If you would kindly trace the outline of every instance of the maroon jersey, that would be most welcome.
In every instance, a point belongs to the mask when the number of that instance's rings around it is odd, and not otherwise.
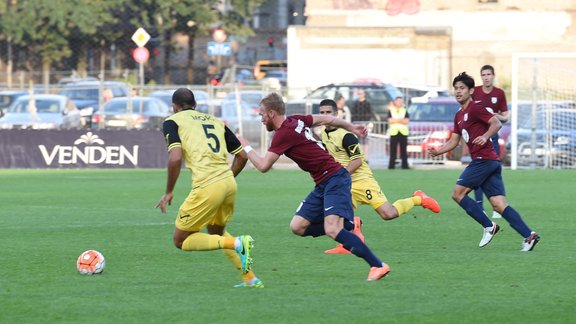
[[[310,115],[293,115],[287,117],[280,127],[274,133],[269,151],[279,155],[284,154],[298,164],[301,169],[310,173],[315,183],[318,184],[340,169],[342,165],[335,161],[333,157],[325,150],[321,142],[315,139],[310,128],[313,122],[313,117]]]
[[[488,107],[492,109],[494,113],[499,113],[508,111],[506,97],[504,92],[501,88],[493,87],[490,93],[484,93],[482,86],[476,86],[473,91],[472,97],[475,102],[480,103],[485,107]]]
[[[491,109],[480,104],[471,101],[465,109],[460,109],[456,114],[454,120],[454,133],[459,134],[464,140],[470,152],[472,159],[499,160],[499,157],[496,152],[490,138],[483,146],[472,144],[472,141],[479,136],[481,136],[489,129],[489,121],[493,116]]]

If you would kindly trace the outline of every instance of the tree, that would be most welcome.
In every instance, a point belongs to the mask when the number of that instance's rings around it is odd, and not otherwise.
[[[26,48],[31,55],[28,62],[29,68],[33,70],[34,62],[39,60],[42,67],[44,83],[49,83],[49,73],[52,62],[59,61],[70,56],[72,52],[68,38],[73,30],[83,34],[96,34],[100,25],[107,23],[112,17],[108,14],[109,6],[117,0],[99,1],[73,0],[29,1],[23,0],[12,3],[6,10],[6,14],[2,16],[2,30],[13,42]]]
[[[172,41],[173,35],[179,34],[188,35],[188,50],[187,71],[188,83],[193,83],[193,75],[195,40],[197,36],[209,35],[214,27],[219,26],[231,35],[242,36],[250,36],[254,34],[248,23],[256,7],[265,0],[232,0],[232,8],[240,8],[220,11],[219,7],[223,2],[219,0],[137,0],[128,5],[135,12],[136,8],[140,8],[139,14],[133,17],[131,21],[134,26],[147,26],[161,38],[161,44],[164,55],[164,66],[166,70],[164,74],[164,83],[170,83],[171,78],[170,63],[170,54],[175,50],[179,50]]]
[[[110,45],[115,44],[125,47],[133,46],[129,38],[138,27],[144,27],[151,35],[160,37],[165,59],[164,65],[169,66],[170,54],[175,48],[171,37],[177,33],[188,35],[188,81],[192,83],[194,48],[195,38],[199,35],[208,35],[215,26],[221,26],[229,35],[242,36],[254,35],[248,23],[254,9],[264,0],[231,0],[232,6],[220,12],[221,0],[48,0],[42,1],[24,0],[0,2],[0,34],[28,52],[26,65],[29,70],[34,70],[36,66],[42,66],[45,84],[49,82],[49,73],[52,63],[70,60],[77,70],[86,70],[86,54],[89,49],[99,48],[101,55],[100,63],[103,70],[106,59],[105,54]],[[166,73],[168,81],[171,73]],[[72,44],[82,44],[77,47]]]

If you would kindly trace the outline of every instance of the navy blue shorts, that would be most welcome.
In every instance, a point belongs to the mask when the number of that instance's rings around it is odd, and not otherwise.
[[[352,204],[351,189],[351,178],[349,173],[344,167],[331,176],[315,186],[314,190],[305,198],[296,211],[296,215],[303,217],[312,223],[323,223],[326,215],[337,215],[353,222],[354,213]]]
[[[500,195],[505,196],[505,189],[502,177],[502,165],[500,161],[496,160],[480,160],[473,160],[465,169],[458,179],[456,184],[472,189],[481,188],[486,196],[489,197]]]

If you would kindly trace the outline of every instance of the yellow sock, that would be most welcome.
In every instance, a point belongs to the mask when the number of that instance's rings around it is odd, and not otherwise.
[[[228,232],[224,232],[223,236],[226,240],[231,239],[232,249],[224,249],[223,251],[225,255],[228,259],[234,266],[236,269],[242,273],[242,279],[245,283],[246,282],[255,278],[255,275],[251,269],[247,274],[243,274],[241,271],[241,262],[239,257],[237,253],[233,250],[235,237],[232,237]]]
[[[393,205],[397,210],[398,212],[398,216],[400,216],[404,214],[410,210],[415,206],[417,205],[415,201],[414,200],[415,196],[410,198],[400,199],[394,202]],[[420,199],[422,198],[418,197],[416,198]]]
[[[182,250],[187,251],[204,251],[221,249],[225,249],[225,237],[217,235],[212,235],[198,232],[188,236],[184,241],[182,245]]]
[[[244,274],[242,274],[242,278],[244,282],[247,282],[255,278],[255,275],[251,269],[248,273]]]
[[[231,240],[232,242],[232,249],[227,249],[223,250],[223,251],[225,255],[228,259],[234,266],[236,269],[241,270],[241,263],[240,259],[238,255],[233,248],[234,246],[234,242],[235,238],[231,236],[228,232],[225,231],[223,235],[224,239],[227,240]]]
[[[422,198],[420,196],[414,195],[416,196],[412,196],[411,198],[414,203],[415,206],[421,206],[422,202]]]

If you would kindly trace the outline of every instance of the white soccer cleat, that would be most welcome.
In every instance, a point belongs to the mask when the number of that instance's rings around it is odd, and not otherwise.
[[[540,239],[539,235],[535,232],[531,232],[531,235],[525,239],[524,239],[522,243],[522,247],[521,251],[525,252],[532,251],[535,246],[539,241]]]
[[[493,226],[489,227],[483,229],[483,235],[481,240],[479,244],[479,247],[483,247],[490,243],[493,238],[499,230],[499,225],[493,222],[492,221]]]

